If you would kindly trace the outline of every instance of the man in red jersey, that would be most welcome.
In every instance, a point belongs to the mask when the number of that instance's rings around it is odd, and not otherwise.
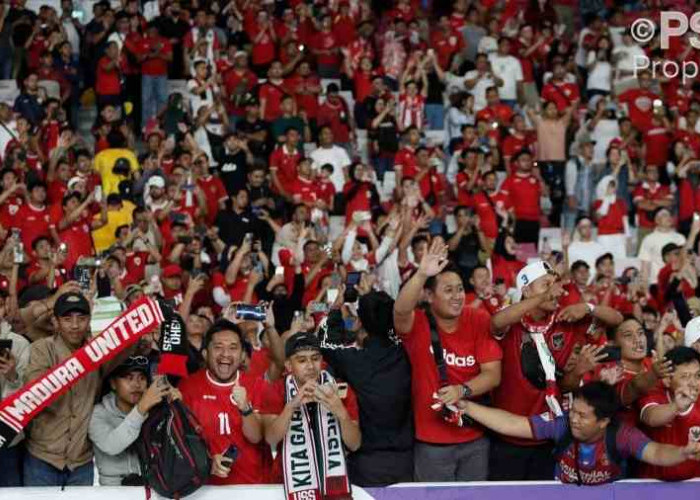
[[[49,228],[51,223],[50,216],[50,211],[46,204],[47,191],[45,183],[39,181],[28,185],[27,190],[28,193],[27,202],[20,207],[15,217],[13,227],[19,228],[21,232],[21,240],[25,249],[30,249],[34,240],[40,236],[50,236]]]
[[[688,347],[676,347],[668,352],[665,357],[673,363],[673,374],[640,401],[641,410],[640,419],[646,426],[645,430],[651,438],[658,442],[682,447],[700,442],[700,407],[697,403],[698,395],[700,391],[700,353]],[[685,480],[700,476],[700,463],[693,460],[687,460],[675,466],[663,468],[643,463],[638,473],[642,477],[671,481]]]
[[[179,386],[184,402],[202,425],[203,435],[212,458],[210,484],[254,484],[266,482],[267,451],[262,442],[262,425],[256,407],[259,409],[262,379],[252,378],[240,369],[244,357],[243,336],[238,326],[228,320],[220,320],[209,329],[204,337],[203,350],[206,366],[182,382]],[[235,452],[235,461],[229,457]]]
[[[415,153],[420,141],[420,133],[417,127],[411,126],[404,131],[404,138],[405,142],[403,147],[396,153],[394,161],[394,167],[396,178],[396,184],[397,186],[401,185],[401,178],[405,175],[404,171],[416,170],[417,165],[417,161]]]
[[[483,174],[482,179],[482,189],[473,196],[472,200],[474,211],[479,219],[479,226],[485,237],[488,239],[489,243],[493,243],[497,237],[501,227],[512,217],[513,207],[509,197],[501,191],[497,191],[497,176],[495,171],[491,170]]]
[[[518,243],[537,243],[539,239],[541,209],[540,208],[540,198],[545,184],[533,172],[533,164],[531,152],[522,149],[513,158],[517,170],[506,178],[501,187],[501,192],[508,196],[513,207],[516,219],[515,230],[515,238]]]
[[[558,62],[553,65],[553,72],[552,77],[547,84],[545,84],[542,90],[541,97],[543,101],[553,101],[556,105],[559,112],[562,113],[570,106],[580,99],[580,94],[578,84],[566,81],[567,70],[563,62]]]
[[[329,373],[322,369],[322,358],[319,339],[313,334],[301,332],[293,335],[286,341],[284,349],[286,377],[279,382],[265,385],[262,409],[266,442],[272,447],[279,447],[275,468],[275,478],[283,471],[286,498],[351,498],[343,449],[355,451],[360,447],[362,438],[358,420],[358,409],[355,395],[347,386],[338,384]]]
[[[627,107],[627,114],[635,128],[639,130],[643,133],[647,131],[651,126],[654,109],[653,105],[655,100],[659,99],[658,95],[649,90],[652,82],[652,77],[650,71],[646,70],[642,70],[637,75],[640,88],[628,89],[617,97],[619,102]]]
[[[490,334],[488,314],[466,306],[464,287],[459,271],[448,266],[448,248],[440,238],[436,238],[420,262],[418,270],[402,289],[394,306],[394,320],[396,332],[401,336],[412,367],[412,390],[417,442],[414,449],[414,477],[419,482],[486,480],[488,469],[489,442],[480,428],[453,418],[456,404],[462,399],[475,398],[489,392],[500,383],[502,351]],[[438,365],[434,356],[431,323],[439,340],[443,362]],[[419,309],[418,304],[423,294],[427,295],[428,305],[425,310]]]
[[[468,281],[472,288],[472,291],[466,293],[465,298],[465,303],[470,307],[482,310],[491,315],[498,311],[502,306],[502,299],[498,295],[494,293],[494,288],[490,270],[485,265],[479,265],[473,269]]]
[[[275,191],[286,199],[290,199],[290,195],[289,190],[297,177],[297,166],[301,158],[301,154],[298,148],[300,137],[299,133],[294,127],[289,127],[285,132],[286,141],[274,151],[270,156],[270,170],[272,185]]]
[[[500,386],[492,393],[494,406],[512,413],[528,417],[548,412],[557,415],[563,414],[558,402],[560,385],[563,391],[573,389],[578,381],[575,376],[590,359],[601,359],[600,348],[581,350],[588,341],[587,336],[594,319],[608,326],[617,326],[624,318],[616,311],[608,307],[581,303],[574,304],[562,309],[559,304],[563,294],[560,278],[546,262],[538,261],[525,266],[517,275],[516,284],[523,297],[521,301],[494,314],[491,320],[493,334],[502,335],[501,346],[503,350],[503,372]],[[552,445],[543,440],[512,438],[494,441],[491,451],[490,480],[525,480],[552,479],[554,467]],[[564,377],[557,381],[556,370],[566,368]]]

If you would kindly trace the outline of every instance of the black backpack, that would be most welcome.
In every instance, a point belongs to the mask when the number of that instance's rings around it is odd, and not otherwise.
[[[205,441],[201,436],[201,426],[193,414],[178,400],[171,403],[159,404],[151,410],[148,417],[142,426],[137,448],[142,474],[148,487],[152,488],[158,495],[168,498],[177,499],[189,495],[204,485],[210,474],[211,461]]]

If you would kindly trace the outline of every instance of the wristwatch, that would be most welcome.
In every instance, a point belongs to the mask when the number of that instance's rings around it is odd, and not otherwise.
[[[590,303],[586,303],[586,306],[588,310],[588,314],[593,314],[594,310],[595,310],[596,306],[595,304],[588,302]]]
[[[239,409],[239,413],[240,413],[242,417],[246,417],[252,414],[254,410],[252,405],[249,403],[246,409],[244,410]]]
[[[461,399],[469,399],[469,398],[473,393],[472,389],[467,385],[463,383],[462,388],[462,394]]]

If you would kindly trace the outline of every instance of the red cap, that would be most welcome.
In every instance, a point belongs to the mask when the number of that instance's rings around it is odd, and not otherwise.
[[[181,267],[180,266],[175,264],[173,264],[166,266],[162,271],[162,277],[165,278],[179,276],[181,277],[183,272]]]

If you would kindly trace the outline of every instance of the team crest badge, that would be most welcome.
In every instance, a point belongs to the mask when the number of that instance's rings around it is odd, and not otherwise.
[[[564,333],[562,332],[557,332],[552,335],[551,341],[552,349],[555,350],[560,351],[564,346]]]
[[[689,429],[688,441],[691,442],[700,442],[700,426],[694,426]]]

